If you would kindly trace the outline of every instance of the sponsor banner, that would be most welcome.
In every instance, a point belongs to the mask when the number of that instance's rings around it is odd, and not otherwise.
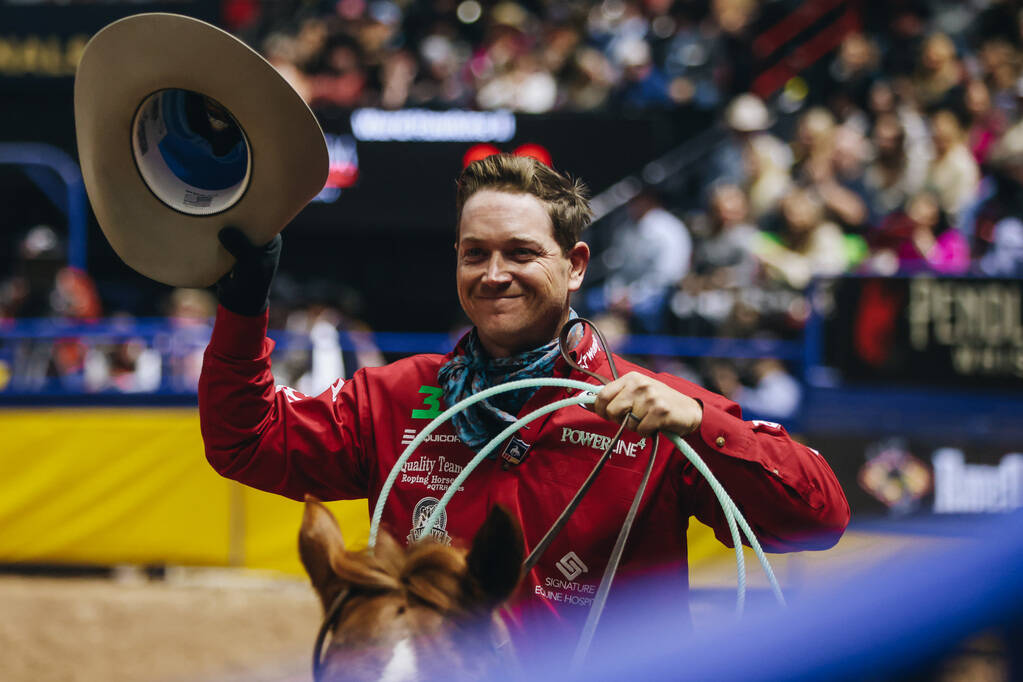
[[[1023,280],[920,277],[908,278],[850,278],[823,282],[816,293],[816,310],[824,317],[824,362],[836,368],[845,382],[852,384],[893,384],[1016,389],[1023,388]]]
[[[999,446],[983,442],[966,442],[888,437],[860,437],[808,434],[806,440],[821,452],[837,475],[856,517],[882,517],[895,518],[927,514],[975,514],[1008,512],[1023,507],[1023,444]]]
[[[120,18],[131,15],[150,12],[169,12],[188,15],[213,23],[219,20],[219,8],[216,0],[166,0],[162,2],[105,2],[74,4],[48,3],[27,5],[0,3],[0,92],[23,88],[51,89],[60,84],[70,89],[75,70],[86,43],[99,29]]]

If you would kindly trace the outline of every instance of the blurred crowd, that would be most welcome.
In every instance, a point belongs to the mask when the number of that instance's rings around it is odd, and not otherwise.
[[[871,275],[918,274],[1023,277],[1023,74],[1021,70],[1023,11],[1016,3],[941,3],[923,4],[895,2],[888,12],[889,22],[848,32],[833,55],[765,101],[751,92],[733,93],[721,112],[728,136],[709,150],[698,174],[698,193],[687,184],[683,196],[673,195],[670,181],[641,191],[629,204],[626,218],[615,225],[580,304],[589,312],[614,319],[628,331],[783,340],[801,335],[810,310],[806,287],[816,278],[852,273]],[[765,415],[758,397],[750,397],[749,389],[799,388],[776,359],[751,362],[704,361],[700,366],[675,368],[736,397],[746,392],[748,408]],[[798,405],[798,399],[774,398],[773,405]],[[785,417],[792,409],[766,410],[768,416]],[[651,239],[672,249],[649,246]]]
[[[211,290],[178,288],[169,290],[156,307],[162,317],[139,319],[101,297],[96,283],[88,273],[67,264],[64,241],[51,226],[37,225],[28,230],[17,246],[11,276],[0,283],[0,392],[57,396],[84,393],[194,395],[201,370],[203,353],[210,337],[217,301]],[[321,281],[297,282],[283,272],[275,283],[270,323],[277,346],[274,356],[274,371],[277,381],[309,395],[321,393],[339,377],[349,377],[358,367],[383,365],[387,360],[374,344],[368,327],[355,316],[362,306],[357,293],[338,284]],[[340,333],[345,334],[346,348],[342,349]]]
[[[710,110],[721,104],[722,92],[732,89],[733,69],[746,61],[748,29],[757,12],[755,0],[676,1],[672,0],[606,0],[597,3],[578,0],[504,0],[494,3],[471,0],[335,0],[287,2],[229,1],[228,18],[238,33],[257,46],[312,106],[349,108],[370,106],[394,109],[405,107],[507,109],[520,112],[581,111],[690,105]]]
[[[638,192],[620,215],[597,223],[594,262],[576,308],[597,317],[620,343],[630,333],[778,340],[800,338],[810,312],[806,289],[818,277],[853,273],[886,275],[920,273],[1023,278],[1023,6],[1015,0],[835,2],[823,23],[844,12],[854,21],[835,21],[836,46],[769,89],[759,79],[770,66],[759,46],[767,32],[815,3],[792,0],[505,0],[489,4],[473,0],[225,0],[225,21],[234,32],[259,48],[313,107],[460,107],[528,112],[698,108],[719,113],[724,131],[692,168]],[[319,294],[282,277],[272,325],[306,339],[297,350],[280,352],[279,379],[303,390],[324,389],[323,382],[385,359],[368,340],[355,294],[325,284]],[[24,361],[33,376],[73,376],[89,390],[147,391],[180,375],[182,387],[191,385],[200,359],[181,350],[173,365],[146,356],[153,346],[117,336],[95,353],[60,338]],[[14,277],[0,286],[0,320],[45,315],[85,320],[117,312],[103,309],[88,275],[60,264],[52,229],[38,227],[23,240]],[[707,383],[763,415],[783,417],[797,410],[800,389],[792,368],[773,358],[738,363],[709,360],[690,366],[660,358],[649,362]],[[207,325],[215,305],[207,292],[173,292],[165,311],[180,339]],[[337,330],[353,333],[358,351],[344,355],[337,347]],[[0,378],[14,354],[30,352],[7,344],[0,351]],[[785,44],[773,48],[775,63],[784,62]]]

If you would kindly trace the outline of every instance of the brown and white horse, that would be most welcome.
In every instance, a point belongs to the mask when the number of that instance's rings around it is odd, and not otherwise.
[[[345,549],[340,529],[332,513],[316,499],[307,495],[299,542],[300,557],[324,608],[327,649],[314,652],[314,676],[319,680],[377,680],[391,682],[434,679],[467,680],[510,676],[515,663],[507,633],[496,610],[514,592],[520,580],[524,546],[521,530],[515,520],[501,507],[493,508],[466,551],[431,541],[419,542],[406,549],[382,532],[373,551],[350,552]]]

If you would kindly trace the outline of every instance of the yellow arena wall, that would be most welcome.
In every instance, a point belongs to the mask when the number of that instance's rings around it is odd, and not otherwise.
[[[4,444],[0,454],[0,561],[103,564],[136,563],[235,566],[301,573],[296,546],[303,504],[240,485],[217,475],[206,462],[195,408],[128,409],[59,409],[0,410],[0,431]],[[337,516],[349,547],[365,547],[368,531],[368,515],[365,499],[329,503]]]
[[[0,563],[167,564],[246,567],[295,574],[303,573],[297,555],[297,537],[303,504],[250,488],[218,476],[205,461],[196,408],[0,409],[0,530]],[[368,534],[368,513],[366,499],[328,503],[338,518],[349,549],[365,547]],[[715,541],[709,529],[693,521],[688,535],[691,564],[733,554]]]

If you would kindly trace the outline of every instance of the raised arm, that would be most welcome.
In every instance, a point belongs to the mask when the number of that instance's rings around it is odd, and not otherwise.
[[[280,252],[280,236],[265,246],[253,247],[239,230],[221,232],[221,241],[237,259],[236,267],[218,283],[219,307],[211,341],[205,352],[198,394],[201,429],[209,462],[222,475],[260,489],[300,500],[308,493],[323,499],[366,497],[368,487],[362,434],[366,429],[358,410],[361,376],[346,383],[341,379],[317,397],[307,397],[290,388],[274,386],[270,358],[275,343],[266,337],[268,293]]]

